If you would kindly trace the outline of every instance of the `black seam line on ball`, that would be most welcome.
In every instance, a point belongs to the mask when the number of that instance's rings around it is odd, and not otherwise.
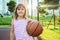
[[[38,25],[37,25],[35,30],[34,31],[31,35],[33,35],[33,34],[36,30],[38,28],[39,22]]]

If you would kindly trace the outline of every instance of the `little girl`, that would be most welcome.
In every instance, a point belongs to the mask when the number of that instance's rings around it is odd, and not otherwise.
[[[13,19],[12,18],[11,26],[10,39],[11,40],[15,40],[13,39],[20,40],[33,40],[36,39],[37,40],[36,36],[34,39],[33,38],[33,37],[28,35],[27,30],[26,32],[26,28],[28,21],[31,21],[29,19],[25,17],[26,15],[26,9],[24,5],[23,4],[19,4],[19,6],[18,4],[15,11],[15,15]],[[15,38],[14,39],[14,37],[15,37]]]

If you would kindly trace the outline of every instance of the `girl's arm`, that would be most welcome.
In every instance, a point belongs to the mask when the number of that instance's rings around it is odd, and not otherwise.
[[[10,36],[10,40],[14,40],[14,28],[13,21],[12,19],[11,25]]]

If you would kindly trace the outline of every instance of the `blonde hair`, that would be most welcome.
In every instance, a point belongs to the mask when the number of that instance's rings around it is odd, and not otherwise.
[[[17,10],[19,7],[23,7],[25,10],[25,12],[23,16],[25,18],[26,13],[26,9],[24,5],[22,4],[18,4],[15,10],[15,15],[14,16],[16,20],[18,16],[17,11]]]

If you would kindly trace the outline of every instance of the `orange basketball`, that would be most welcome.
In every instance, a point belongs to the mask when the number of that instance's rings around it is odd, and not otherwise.
[[[31,36],[35,37],[40,35],[42,33],[43,29],[41,24],[37,21],[33,21],[29,22],[26,28],[27,29],[27,33]]]

